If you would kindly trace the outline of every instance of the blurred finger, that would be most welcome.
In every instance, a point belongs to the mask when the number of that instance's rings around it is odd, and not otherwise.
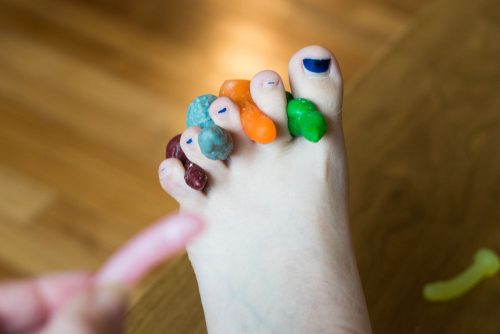
[[[122,288],[117,286],[109,287],[93,288],[88,288],[64,305],[58,312],[54,314],[51,320],[47,326],[42,332],[42,334],[58,334],[62,333],[81,334],[118,334],[123,333],[125,315],[127,308],[127,303],[128,297],[126,291]]]
[[[113,255],[96,275],[95,280],[95,285],[103,285],[117,283],[131,287],[147,274],[150,270],[174,254],[185,249],[186,245],[190,241],[203,230],[203,223],[199,218],[186,214],[180,214],[174,216],[168,217],[151,226],[137,235]]]
[[[35,279],[31,279],[18,282],[5,283],[0,285],[0,333],[16,333],[32,331],[42,326],[50,316],[51,313],[77,291],[90,284],[90,274],[79,272],[64,273],[56,274]]]

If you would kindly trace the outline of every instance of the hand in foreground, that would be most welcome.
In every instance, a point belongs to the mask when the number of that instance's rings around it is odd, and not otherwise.
[[[199,219],[183,215],[168,218],[150,227],[134,238],[111,257],[103,268],[95,275],[83,272],[72,272],[49,275],[37,278],[0,284],[0,334],[40,333],[45,334],[65,333],[72,334],[115,334],[122,333],[124,324],[124,316],[127,309],[127,290],[143,277],[151,268],[184,248],[193,237],[201,232],[203,225]]]

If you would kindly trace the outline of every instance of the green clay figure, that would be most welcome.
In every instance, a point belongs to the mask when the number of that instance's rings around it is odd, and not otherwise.
[[[430,301],[444,301],[456,298],[464,294],[476,285],[484,278],[493,276],[500,270],[500,260],[497,254],[492,250],[483,248],[478,250],[475,254],[473,264],[462,273],[455,277],[447,281],[439,281],[425,285],[423,292],[425,298]]]
[[[291,93],[286,92],[287,104],[288,126],[291,136],[302,136],[306,139],[312,142],[318,142],[326,132],[327,129],[326,122],[323,116],[312,102],[306,99],[300,98],[294,99]]]

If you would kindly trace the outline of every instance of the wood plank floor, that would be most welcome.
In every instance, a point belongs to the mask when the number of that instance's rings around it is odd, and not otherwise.
[[[405,28],[427,0],[396,1],[392,0],[231,1],[203,0],[172,1],[50,0],[0,0],[0,279],[14,278],[56,270],[75,268],[95,270],[111,252],[133,234],[154,220],[176,209],[176,203],[162,192],[157,182],[156,169],[163,156],[164,146],[168,139],[183,129],[185,108],[194,95],[214,91],[226,78],[248,78],[263,68],[275,69],[285,77],[288,59],[297,49],[310,44],[322,44],[336,52],[347,83],[364,70]],[[194,292],[191,298],[196,298],[193,275],[185,259],[181,257],[162,268]],[[185,297],[186,306],[192,302]]]

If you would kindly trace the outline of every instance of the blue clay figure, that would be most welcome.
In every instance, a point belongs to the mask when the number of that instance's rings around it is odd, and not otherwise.
[[[207,125],[214,123],[210,116],[208,111],[209,107],[217,98],[215,95],[210,94],[206,94],[201,96],[196,97],[191,103],[188,108],[187,115],[187,127],[191,127],[196,126],[203,128]]]
[[[232,139],[229,133],[222,128],[214,124],[205,126],[199,134],[198,140],[199,146],[202,153],[208,158],[214,160],[226,160],[229,156],[233,149],[233,144]]]
[[[198,142],[201,152],[208,158],[212,160],[226,160],[229,156],[233,149],[233,145],[232,138],[229,133],[222,128],[216,125],[211,118],[208,111],[210,106],[217,98],[217,97],[211,94],[205,94],[194,99],[188,107],[187,118],[187,126],[190,127],[197,126],[202,128],[198,138]]]

